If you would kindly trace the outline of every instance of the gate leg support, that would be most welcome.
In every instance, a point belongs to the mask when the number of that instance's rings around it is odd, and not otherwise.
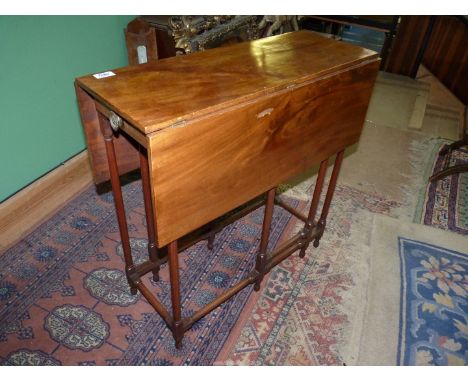
[[[174,323],[172,330],[177,350],[180,349],[182,345],[182,341],[184,333],[183,325],[181,316],[180,285],[179,279],[178,260],[178,254],[177,241],[174,241],[169,244],[168,248],[169,266],[170,281],[171,287],[171,299]]]
[[[299,253],[300,258],[304,257],[310,242],[310,237],[314,223],[315,217],[320,199],[326,174],[328,162],[328,159],[326,159],[321,162],[315,186],[311,203],[308,214],[307,221],[304,226],[303,231],[303,235],[302,240],[304,240],[303,245]]]
[[[261,282],[263,279],[265,273],[266,255],[271,226],[276,188],[273,188],[267,192],[267,196],[266,200],[261,239],[260,243],[259,252],[256,259],[256,263],[255,270],[257,271],[258,275],[257,279],[254,285],[254,290],[259,291]]]
[[[213,250],[214,246],[215,234],[213,233],[214,234],[210,234],[207,239],[207,247],[209,250]]]
[[[341,166],[344,154],[344,150],[337,153],[332,173],[328,187],[324,203],[322,210],[321,215],[317,224],[319,231],[318,236],[314,239],[313,246],[317,248],[326,226],[326,221],[330,206],[336,186],[337,180]]]
[[[137,294],[137,288],[130,278],[130,273],[134,270],[134,265],[131,252],[127,222],[120,181],[119,176],[113,139],[113,131],[107,119],[100,113],[98,113],[100,128],[104,138],[108,163],[112,188],[118,223],[124,256],[126,274],[132,295]]]
[[[156,264],[154,269],[152,270],[154,282],[159,280],[159,270],[160,268],[155,237],[155,221],[153,211],[153,207],[149,177],[149,168],[146,150],[141,146],[139,147],[140,165],[140,169],[142,181],[142,187],[146,218],[148,239],[148,250],[150,259],[153,264]]]

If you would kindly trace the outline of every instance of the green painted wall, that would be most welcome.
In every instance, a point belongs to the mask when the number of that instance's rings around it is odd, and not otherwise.
[[[127,60],[123,29],[134,16],[0,16],[0,202],[84,149],[85,143],[75,97],[73,82],[75,77],[127,65]]]

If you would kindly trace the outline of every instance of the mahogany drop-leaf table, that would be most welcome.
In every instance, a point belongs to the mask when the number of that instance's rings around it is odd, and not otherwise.
[[[183,335],[195,322],[251,283],[257,291],[265,274],[281,261],[296,252],[303,257],[311,241],[316,248],[323,234],[345,148],[359,140],[379,64],[378,54],[366,49],[323,37],[308,31],[300,31],[123,68],[77,78],[75,86],[95,182],[111,181],[125,261],[126,274],[132,293],[140,292],[161,316],[172,331],[177,347],[181,346]],[[213,301],[189,317],[182,319],[179,279],[178,252],[202,239],[208,239],[208,247],[212,247],[214,235],[224,226],[265,203],[265,208],[262,232],[255,267],[247,278],[228,289]],[[119,175],[140,168],[148,232],[148,260],[136,266],[133,261]],[[308,216],[293,209],[276,195],[276,186],[319,162],[320,166]],[[269,254],[267,248],[273,209],[275,203],[305,223],[301,231]],[[157,282],[161,262],[168,260],[171,289],[171,314],[142,281],[142,276],[151,272]],[[320,215],[316,218],[328,163],[337,154]]]

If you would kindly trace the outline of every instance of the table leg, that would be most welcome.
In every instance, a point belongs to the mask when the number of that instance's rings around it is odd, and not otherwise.
[[[319,229],[319,233],[315,238],[313,243],[314,247],[318,247],[321,238],[325,229],[327,216],[329,211],[330,206],[333,196],[336,185],[337,180],[344,154],[344,150],[337,153],[332,173],[328,187],[324,203],[322,210],[321,215],[317,224]]]
[[[215,233],[213,233],[209,235],[207,241],[207,246],[209,250],[212,250],[214,247]]]
[[[184,331],[181,313],[181,306],[179,274],[178,265],[178,252],[177,241],[172,241],[168,246],[169,268],[170,279],[171,287],[171,299],[174,323],[172,328],[174,339],[176,344],[176,348],[181,348]]]
[[[260,285],[265,273],[266,255],[271,226],[273,211],[275,195],[276,191],[276,187],[267,192],[267,196],[266,200],[262,231],[259,252],[256,259],[256,264],[255,269],[258,273],[258,276],[254,286],[254,290],[257,291],[260,289]]]
[[[113,140],[113,132],[108,121],[102,114],[98,113],[100,128],[104,138],[110,174],[112,189],[120,234],[124,256],[126,273],[131,292],[134,296],[137,292],[137,289],[135,285],[132,281],[129,276],[134,268],[129,238],[128,229],[120,181]]]
[[[142,146],[139,147],[140,165],[140,169],[142,181],[142,187],[146,218],[148,239],[148,249],[150,260],[157,266],[152,270],[154,282],[159,280],[159,269],[160,269],[155,236],[155,221],[153,213],[153,205],[151,197],[151,193],[149,177],[149,170],[147,154]]]
[[[328,159],[326,159],[321,162],[311,203],[306,223],[302,232],[304,243],[299,253],[299,257],[303,258],[308,247],[310,242],[310,238],[309,237],[312,233],[315,218],[322,191],[327,169]]]

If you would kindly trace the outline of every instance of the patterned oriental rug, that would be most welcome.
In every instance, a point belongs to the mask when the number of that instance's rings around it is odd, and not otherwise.
[[[360,349],[373,339],[361,335],[365,328],[366,308],[368,301],[369,278],[372,274],[369,266],[374,255],[371,245],[375,217],[384,215],[395,218],[402,222],[413,220],[419,195],[426,189],[427,181],[424,171],[430,162],[430,153],[440,148],[440,141],[409,132],[404,132],[383,126],[366,124],[357,150],[345,159],[332,205],[326,231],[319,248],[308,247],[305,263],[293,256],[272,271],[262,294],[252,294],[222,351],[215,362],[221,365],[357,365]],[[309,193],[305,188],[314,182],[312,177],[286,193],[299,199],[307,200]],[[383,343],[393,338],[398,340],[398,332],[382,332],[377,340]],[[398,276],[394,285],[399,286]],[[392,361],[397,357],[394,351]],[[394,265],[399,270],[399,262]],[[369,169],[369,162],[374,165]]]
[[[161,318],[140,294],[131,296],[123,270],[123,256],[111,193],[99,196],[92,186],[19,243],[0,255],[0,364],[7,365],[209,365],[213,364],[252,291],[250,286],[195,324],[185,335],[182,349],[176,350],[171,333]],[[212,300],[223,290],[247,275],[253,267],[258,246],[263,215],[263,207],[226,228],[216,236],[214,251],[209,251],[203,241],[180,254],[180,272],[183,315],[189,315]],[[140,181],[133,181],[124,186],[124,196],[128,215],[132,249],[137,263],[147,259],[145,223]],[[276,207],[273,222],[270,243],[272,247],[289,234],[294,224],[288,213]],[[161,282],[153,283],[147,274],[147,283],[170,310],[170,289],[167,266],[161,268]],[[299,201],[289,200],[294,207]]]
[[[125,365],[328,365],[357,364],[360,349],[368,340],[361,336],[364,324],[370,270],[369,263],[374,253],[370,246],[375,215],[386,215],[398,218],[414,215],[414,207],[403,198],[416,193],[401,192],[399,197],[383,196],[380,186],[370,193],[355,183],[337,185],[325,233],[319,248],[310,247],[304,260],[294,255],[276,267],[265,277],[260,293],[253,293],[249,287],[200,321],[187,333],[181,350],[175,349],[171,333],[154,310],[140,295],[130,296],[123,272],[123,256],[110,193],[99,196],[91,188],[17,245],[0,255],[0,364]],[[203,241],[183,253],[180,260],[183,299],[192,303],[183,303],[185,316],[209,302],[225,288],[247,274],[253,265],[261,228],[262,210],[258,210],[218,234],[213,251],[208,251]],[[132,182],[123,187],[129,216],[133,250],[138,262],[146,258],[146,230],[139,182]],[[275,208],[272,247],[303,226],[279,208]],[[147,284],[170,307],[167,268],[163,267],[161,274],[162,282]],[[312,182],[304,182],[307,186],[297,188],[290,201],[305,212]],[[399,336],[395,333],[383,332],[379,338],[388,341]],[[348,179],[343,167],[343,179]]]
[[[414,221],[442,229],[452,231],[464,235],[468,235],[468,173],[461,173],[448,176],[436,182],[429,183],[417,215]],[[444,157],[437,155],[439,151],[445,143],[437,145],[432,157],[431,166],[426,173],[430,175],[440,171],[444,165]],[[452,152],[450,165],[468,163],[468,150],[464,148]]]
[[[388,215],[393,213],[402,205],[374,194],[370,194],[339,183],[336,189],[325,233],[318,248],[309,247],[303,260],[293,255],[273,269],[261,293],[251,295],[248,302],[215,364],[220,365],[332,365],[355,364],[357,356],[362,325],[362,317],[368,278],[369,236],[373,213]]]

